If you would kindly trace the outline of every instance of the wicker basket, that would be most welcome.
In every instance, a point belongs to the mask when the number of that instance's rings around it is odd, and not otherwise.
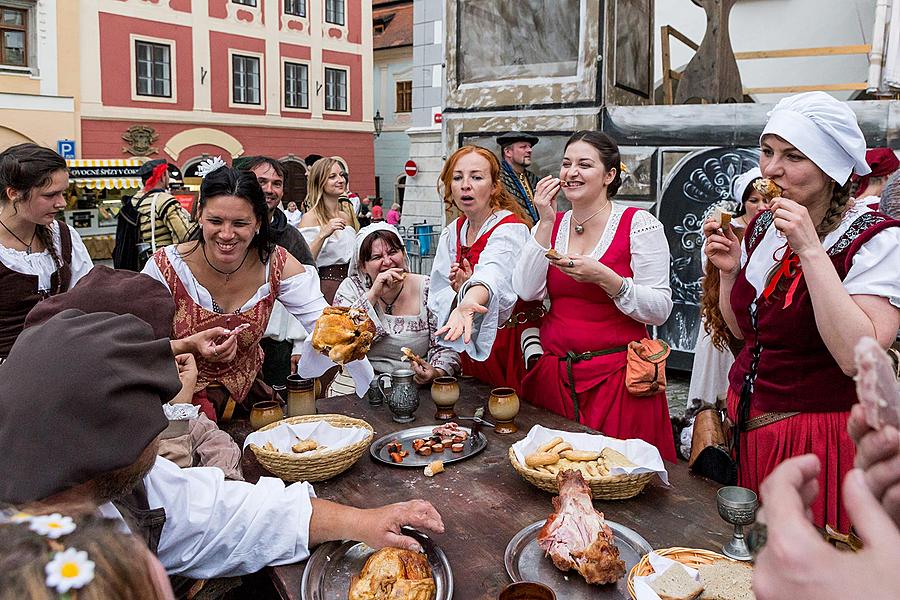
[[[678,562],[686,566],[693,568],[723,560],[732,560],[722,555],[708,550],[679,547],[674,547],[666,549],[655,550],[656,554]],[[649,562],[649,554],[646,554],[630,571],[627,578],[627,588],[632,599],[636,599],[634,588],[634,578],[653,574],[653,569]]]
[[[251,443],[250,448],[264,467],[283,480],[293,482],[300,481],[317,482],[326,480],[344,471],[354,464],[366,451],[372,441],[374,434],[372,426],[365,421],[337,414],[321,414],[287,418],[270,424],[258,431],[266,431],[284,424],[294,424],[324,421],[337,428],[358,428],[368,430],[368,436],[352,445],[300,454],[273,452]]]
[[[655,475],[655,473],[644,473],[635,475],[621,475],[597,477],[584,477],[591,490],[593,498],[601,500],[616,500],[632,498],[641,492]],[[509,448],[509,459],[515,470],[528,482],[545,491],[552,493],[558,493],[556,476],[548,473],[544,473],[523,465],[518,462],[512,447]]]

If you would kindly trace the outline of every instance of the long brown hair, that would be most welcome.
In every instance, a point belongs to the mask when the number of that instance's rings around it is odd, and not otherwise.
[[[739,345],[740,341],[732,334],[725,321],[719,306],[720,294],[719,295],[720,275],[719,270],[711,261],[707,261],[704,276],[701,281],[702,291],[701,290],[700,308],[701,322],[703,327],[711,339],[713,346],[722,352],[731,351]],[[732,228],[740,242],[743,237],[743,229]]]
[[[437,189],[444,201],[445,205],[448,210],[456,208],[452,198],[451,186],[454,169],[460,158],[466,154],[474,153],[486,159],[489,164],[492,187],[490,198],[490,206],[495,210],[507,210],[513,213],[523,222],[527,221],[524,212],[519,204],[507,191],[500,178],[500,163],[494,154],[488,150],[479,146],[471,145],[465,145],[458,149],[446,160],[439,177]]]
[[[339,198],[338,205],[338,214],[329,215],[325,202],[324,188],[330,173],[334,165],[339,165],[343,168],[343,164],[335,159],[326,157],[316,161],[308,172],[307,189],[307,196],[305,202],[306,210],[312,212],[319,222],[319,227],[323,226],[332,218],[339,216],[344,216],[357,232],[360,228],[358,220],[349,200],[343,201]]]
[[[11,205],[13,213],[17,212],[17,205],[22,202],[28,202],[34,189],[46,186],[51,183],[53,175],[60,171],[67,171],[67,163],[56,151],[31,143],[23,143],[11,147],[0,153],[0,213]],[[64,263],[54,247],[51,227],[36,224],[36,235],[57,265],[60,268]],[[9,198],[7,190],[10,188],[20,193],[21,198],[13,201]]]

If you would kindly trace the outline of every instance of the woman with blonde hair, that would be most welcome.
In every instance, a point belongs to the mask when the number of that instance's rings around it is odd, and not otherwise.
[[[346,181],[341,163],[333,158],[322,158],[315,163],[308,173],[306,210],[298,226],[300,232],[309,244],[319,272],[321,290],[327,301],[331,303],[339,285],[347,276],[350,261],[356,246],[356,232],[360,227],[351,203],[346,196]]]
[[[431,274],[431,292],[427,307],[436,314],[441,327],[436,334],[445,336],[441,343],[461,353],[463,372],[494,386],[512,387],[518,391],[526,368],[521,341],[523,330],[535,327],[543,312],[540,303],[528,305],[517,304],[518,298],[512,287],[512,269],[528,236],[520,206],[509,194],[501,182],[499,161],[489,150],[475,146],[463,146],[446,161],[439,178],[438,190],[448,208],[457,208],[463,214],[443,229],[440,237]]]

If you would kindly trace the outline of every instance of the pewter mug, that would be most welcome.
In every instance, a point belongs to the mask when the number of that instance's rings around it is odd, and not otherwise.
[[[400,423],[409,423],[415,419],[414,414],[419,405],[418,388],[413,379],[415,373],[409,369],[398,369],[388,376],[391,381],[391,394],[386,394],[387,402],[389,408],[393,414],[393,421]]]
[[[380,375],[376,375],[374,379],[370,382],[367,397],[369,404],[373,406],[380,406],[383,402],[387,400],[386,386],[382,383],[384,378],[391,379],[391,375],[386,373]]]

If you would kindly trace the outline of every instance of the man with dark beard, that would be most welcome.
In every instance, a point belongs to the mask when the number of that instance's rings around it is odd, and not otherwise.
[[[182,469],[155,454],[158,434],[168,425],[161,406],[182,389],[169,339],[156,335],[149,323],[131,314],[89,313],[69,308],[26,330],[19,337],[0,370],[0,503],[23,505],[33,503],[95,503],[103,515],[121,520],[147,543],[170,574],[200,579],[247,574],[267,566],[296,562],[309,557],[309,548],[326,540],[358,539],[374,547],[389,546],[415,548],[415,540],[398,534],[403,524],[443,532],[441,518],[429,503],[418,500],[365,510],[316,499],[309,483],[287,485],[275,478],[261,478],[257,484],[225,480],[221,469],[200,467]]]

